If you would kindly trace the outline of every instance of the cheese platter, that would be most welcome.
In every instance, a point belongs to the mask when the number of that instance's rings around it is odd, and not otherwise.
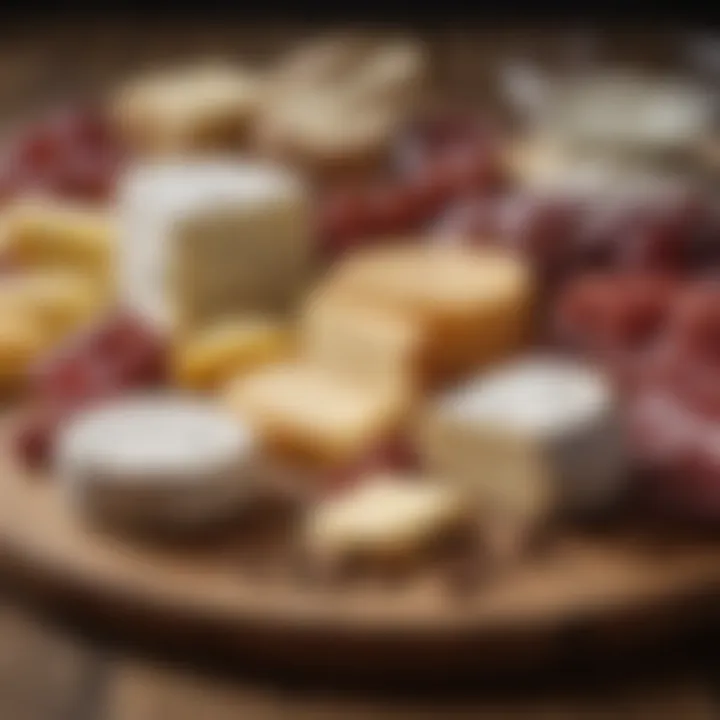
[[[129,632],[174,627],[284,665],[347,667],[349,673],[492,664],[498,643],[554,637],[581,621],[597,627],[660,609],[677,614],[688,600],[720,591],[720,545],[712,538],[689,540],[678,529],[689,524],[713,531],[720,519],[720,372],[717,355],[720,246],[720,212],[699,151],[714,134],[713,98],[692,86],[608,73],[549,93],[552,112],[528,117],[521,135],[475,115],[433,110],[426,86],[431,57],[413,40],[343,35],[319,40],[257,68],[219,62],[166,68],[114,87],[93,106],[55,111],[6,138],[0,182],[0,386],[7,404],[0,434],[0,569],[8,578]],[[680,103],[684,109],[660,122],[659,112]],[[631,129],[615,121],[624,113],[636,118]]]

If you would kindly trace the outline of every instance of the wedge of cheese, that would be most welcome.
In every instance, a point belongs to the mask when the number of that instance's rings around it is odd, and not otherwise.
[[[530,270],[523,261],[508,253],[483,248],[403,245],[359,252],[340,264],[318,288],[312,302],[314,313],[321,304],[353,305],[387,314],[385,335],[396,335],[396,345],[420,346],[414,354],[416,365],[415,374],[430,384],[458,377],[514,353],[526,342],[532,312],[533,286]],[[366,332],[359,324],[348,324],[345,336],[357,335],[356,342],[365,343],[360,334]],[[400,320],[393,321],[394,330],[389,330],[391,316],[405,319],[405,328],[400,330]]]
[[[398,427],[408,410],[411,394],[403,384],[388,383],[371,387],[351,382],[312,364],[299,362],[272,366],[230,383],[225,401],[240,416],[248,420],[269,450],[308,466],[327,466],[340,465],[358,458]]]
[[[114,290],[112,282],[116,243],[116,227],[113,216],[104,209],[39,198],[21,200],[5,209],[3,213],[2,230],[4,236],[2,245],[20,266],[31,268],[57,268],[74,270],[96,280],[100,288],[105,288],[107,295],[111,295]]]
[[[299,178],[282,168],[263,164],[201,159],[184,161],[165,161],[138,167],[125,177],[119,192],[119,282],[121,302],[154,324],[169,329],[201,327],[228,316],[246,313],[283,313],[293,308],[314,275],[314,252],[311,244],[310,213],[306,188]]]
[[[473,381],[432,402],[421,426],[418,448],[429,471],[469,489],[478,494],[484,506],[523,521],[535,521],[559,510],[597,508],[614,496],[622,482],[625,460],[614,396],[607,378],[590,367],[559,358],[537,356],[512,363]]]
[[[150,154],[193,153],[209,149],[233,148],[243,143],[257,110],[261,92],[259,80],[246,70],[227,64],[214,63],[155,73],[135,80],[121,88],[112,102],[112,111],[119,127],[129,145],[137,151]]]
[[[407,560],[417,557],[445,535],[461,527],[471,516],[471,510],[462,493],[458,489],[422,478],[401,477],[388,474],[381,474],[367,478],[350,491],[324,500],[307,517],[304,536],[305,546],[312,555],[325,559]]]

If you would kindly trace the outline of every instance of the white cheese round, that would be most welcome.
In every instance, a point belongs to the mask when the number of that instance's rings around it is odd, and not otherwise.
[[[195,158],[160,160],[131,168],[121,180],[118,193],[118,283],[121,302],[160,327],[172,327],[183,310],[192,313],[196,307],[210,304],[228,314],[245,310],[272,310],[268,298],[285,294],[304,281],[310,257],[310,238],[305,188],[300,179],[283,167],[258,162]]]
[[[249,498],[254,481],[253,438],[248,429],[235,418],[225,414],[211,402],[177,396],[134,396],[108,403],[80,414],[64,430],[59,437],[55,460],[63,484],[72,503],[83,512],[102,520],[149,527],[206,523],[228,516]]]
[[[624,474],[625,456],[614,394],[608,380],[592,367],[567,359],[549,356],[534,356],[507,365],[480,377],[442,398],[434,411],[435,420],[425,448],[433,473],[459,479],[494,495],[499,486],[507,487],[510,504],[536,506],[538,511],[549,501],[575,507],[597,507],[615,495]]]

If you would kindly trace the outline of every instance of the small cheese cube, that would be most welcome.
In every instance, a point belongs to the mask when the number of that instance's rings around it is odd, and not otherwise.
[[[305,526],[305,544],[310,553],[318,557],[336,559],[359,558],[377,560],[406,560],[417,556],[449,533],[462,527],[471,517],[471,506],[456,488],[419,478],[408,478],[382,474],[369,478],[346,493],[326,499],[310,513]]]
[[[32,315],[15,311],[9,312],[0,309],[0,392],[4,393],[23,387],[29,367],[47,347],[47,337],[40,324]]]
[[[122,303],[152,323],[169,330],[200,328],[224,317],[249,312],[283,313],[294,307],[312,277],[314,255],[311,240],[309,204],[304,184],[292,173],[271,165],[214,160],[163,161],[132,170],[121,185],[119,201],[119,284]]]
[[[83,273],[94,279],[109,293],[112,289],[109,285],[112,272],[116,235],[115,224],[109,214],[102,209],[64,204],[45,199],[22,201],[5,209],[2,226],[4,235],[3,246],[19,265],[34,268],[66,268]]]
[[[342,262],[317,291],[318,302],[350,302],[394,312],[407,318],[417,327],[422,338],[419,365],[421,375],[431,383],[456,377],[503,358],[521,348],[526,341],[532,312],[533,288],[529,270],[525,264],[514,256],[498,250],[449,246],[397,246],[359,252]]]
[[[613,496],[623,475],[624,456],[614,398],[606,379],[591,368],[561,359],[539,357],[526,359],[506,366],[453,391],[432,404],[420,428],[419,450],[430,471],[474,490],[489,507],[525,520],[533,520],[561,508],[597,507]]]
[[[129,144],[138,151],[154,154],[192,152],[208,149],[232,148],[243,142],[257,111],[261,88],[256,78],[240,68],[218,64],[207,65],[163,72],[140,78],[121,89],[113,103],[113,110],[119,127]]]
[[[84,276],[77,273],[64,270],[49,269],[30,271],[13,275],[5,279],[0,287],[0,311],[16,313],[25,317],[32,317],[33,321],[43,331],[47,344],[51,344],[88,322],[105,307],[105,299],[98,290],[96,283]]]
[[[311,364],[296,363],[272,366],[231,383],[226,400],[232,408],[252,424],[267,447],[285,457],[298,460],[310,466],[331,466],[356,459],[398,426],[408,409],[409,391],[403,386],[391,383],[371,388],[350,382]]]
[[[194,390],[212,390],[225,384],[233,377],[251,372],[264,365],[287,359],[293,348],[293,339],[287,325],[259,316],[242,316],[219,322],[179,340],[173,350],[172,359],[174,377],[180,386]]]

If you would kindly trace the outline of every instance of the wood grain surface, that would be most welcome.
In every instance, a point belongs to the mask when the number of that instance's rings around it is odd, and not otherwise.
[[[391,680],[372,693],[334,690],[320,679],[310,683],[295,674],[270,678],[256,672],[254,659],[204,658],[185,649],[181,656],[162,648],[85,624],[81,607],[66,607],[61,625],[55,612],[48,617],[44,603],[19,606],[15,588],[0,586],[0,719],[5,720],[192,720],[315,718],[619,718],[702,720],[720,716],[717,688],[720,684],[720,629],[688,607],[681,614],[688,626],[665,636],[653,620],[644,624],[649,650],[625,641],[638,630],[639,617],[597,631],[617,652],[595,658],[581,655],[569,664],[552,665],[508,680],[469,678],[426,693],[419,687],[399,691]],[[175,26],[164,23],[131,26],[77,23],[43,28],[36,23],[0,28],[0,106],[5,121],[71,96],[101,91],[112,81],[158,61],[212,55],[227,55],[258,61],[316,31],[308,27]],[[543,28],[516,30],[487,28],[483,31],[453,30],[422,33],[436,59],[436,85],[449,95],[473,102],[491,94],[497,58],[515,55],[561,55],[568,50],[561,37]],[[677,53],[677,43],[671,35],[637,29],[613,33],[606,45],[610,56],[664,64]],[[569,632],[563,638],[568,646],[587,647],[588,635]]]

